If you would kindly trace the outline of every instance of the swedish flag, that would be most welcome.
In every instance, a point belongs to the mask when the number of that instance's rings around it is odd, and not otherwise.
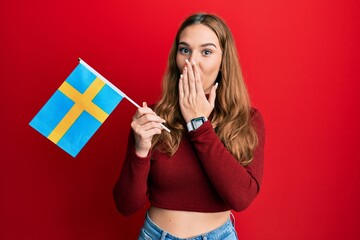
[[[75,157],[119,103],[123,98],[122,92],[114,89],[113,85],[91,68],[90,69],[80,61],[78,65],[62,84],[59,88],[35,116],[30,123],[31,126],[72,156]]]

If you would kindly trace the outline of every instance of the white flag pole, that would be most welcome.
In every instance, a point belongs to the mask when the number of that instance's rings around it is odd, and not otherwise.
[[[85,62],[80,58],[78,58],[79,63],[86,67],[86,68],[98,77],[108,85],[115,91],[120,95],[125,98],[129,101],[135,106],[138,108],[142,108],[140,106],[114,85],[99,73]],[[167,128],[167,127],[162,124],[160,124],[162,128],[169,132],[171,131]]]

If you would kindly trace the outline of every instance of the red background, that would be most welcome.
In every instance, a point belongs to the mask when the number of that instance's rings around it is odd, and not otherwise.
[[[360,165],[359,136],[360,132],[359,95],[360,34],[359,29],[360,5],[358,0],[271,0],[144,1],[89,1],[3,0],[0,4],[1,134],[0,189],[0,239],[135,239],[142,223],[145,209],[127,219],[117,213],[112,198],[112,188],[121,168],[130,122],[135,109],[127,100],[123,100],[75,159],[70,156],[34,130],[28,124],[77,64],[77,58],[81,57],[138,103],[156,101],[160,94],[160,82],[172,41],[179,24],[188,14],[198,11],[215,13],[224,18],[234,33],[244,74],[254,106],[260,109],[265,119],[267,134],[264,181],[260,195],[248,209],[236,215],[236,227],[241,239],[360,239],[359,220],[360,211],[359,174]]]

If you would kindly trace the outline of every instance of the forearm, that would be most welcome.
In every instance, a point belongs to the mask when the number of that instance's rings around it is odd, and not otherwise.
[[[252,202],[259,192],[263,171],[263,156],[264,138],[263,123],[260,115],[258,128],[261,128],[258,132],[259,144],[254,153],[254,158],[250,164],[244,167],[240,164],[226,148],[215,133],[210,123],[208,121],[196,131],[190,133],[191,140],[196,150],[202,165],[212,184],[218,193],[229,206],[236,211],[244,210]]]
[[[150,161],[149,157],[142,158],[136,155],[132,142],[130,140],[125,160],[119,177],[114,186],[113,190],[113,194],[116,206],[119,212],[126,216],[130,215],[134,213],[142,207],[143,207],[146,202],[147,194],[147,179],[150,167]]]

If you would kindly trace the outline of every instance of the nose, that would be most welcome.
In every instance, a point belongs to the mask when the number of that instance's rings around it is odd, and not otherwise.
[[[190,56],[190,58],[188,60],[192,63],[200,63],[198,62],[200,59],[197,53],[195,52],[193,52]]]
[[[191,54],[190,58],[189,59],[190,63],[196,62],[196,57],[195,59],[194,54]]]

